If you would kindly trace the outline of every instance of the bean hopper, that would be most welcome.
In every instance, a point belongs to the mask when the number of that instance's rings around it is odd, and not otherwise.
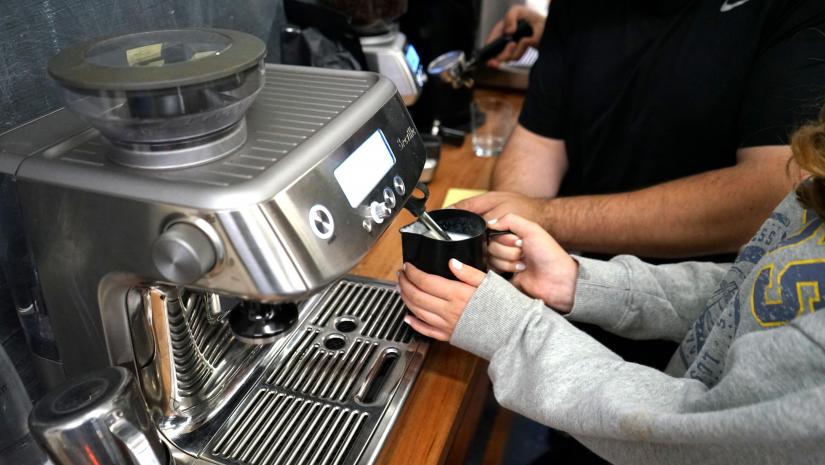
[[[422,171],[425,150],[400,96],[390,81],[373,73],[263,64],[264,43],[244,33],[215,29],[183,29],[130,34],[76,45],[63,50],[48,65],[67,106],[0,136],[1,169],[12,181],[60,357],[59,370],[69,379],[112,364],[133,370],[152,422],[177,463],[230,464],[338,464],[373,462],[422,364],[426,347],[403,322],[404,306],[391,283],[346,276],[374,244],[406,202]]]

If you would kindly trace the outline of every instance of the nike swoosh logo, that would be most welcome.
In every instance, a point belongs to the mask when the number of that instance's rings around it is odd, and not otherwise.
[[[749,2],[751,0],[740,0],[731,2],[730,0],[725,0],[723,4],[722,4],[719,11],[724,13],[732,10],[736,8]]]

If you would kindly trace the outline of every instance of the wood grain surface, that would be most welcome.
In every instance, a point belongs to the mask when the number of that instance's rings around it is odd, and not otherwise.
[[[433,465],[447,463],[462,463],[473,432],[477,424],[489,381],[486,375],[486,362],[449,344],[432,341],[423,368],[407,401],[378,459],[379,465]],[[433,181],[429,184],[430,194],[428,209],[440,209],[448,188],[488,189],[491,172],[495,163],[495,158],[477,158],[472,153],[470,137],[466,137],[462,147],[443,146],[439,164]],[[401,237],[397,230],[415,219],[405,210],[397,218],[367,257],[353,270],[354,274],[393,281],[397,281],[396,272],[401,266]],[[476,96],[497,96],[512,102],[516,116],[520,110],[522,99],[521,94],[492,91],[477,91]]]

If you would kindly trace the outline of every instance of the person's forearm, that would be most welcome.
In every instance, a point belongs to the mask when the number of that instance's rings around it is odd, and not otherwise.
[[[557,194],[562,178],[567,170],[567,162],[564,142],[538,136],[519,125],[515,129],[497,162],[491,178],[490,188],[494,191],[516,192],[533,197],[553,197]]]
[[[726,373],[713,390],[696,379],[674,377],[649,367],[625,361],[536,300],[523,295],[496,275],[490,274],[476,291],[453,332],[451,343],[491,361],[488,370],[497,400],[505,407],[541,423],[568,432],[614,463],[653,464],[713,464],[780,463],[800,463],[813,446],[819,454],[825,448],[818,435],[794,424],[821,424],[824,415],[816,396],[825,391],[821,384],[821,348],[792,325],[739,338],[733,343]],[[765,374],[758,389],[753,389],[755,365]],[[775,446],[783,441],[804,446],[799,450]],[[804,385],[781,375],[808,376]],[[817,394],[805,395],[815,389]]]
[[[791,189],[794,183],[784,174],[786,161],[778,159],[769,163],[746,163],[669,182],[629,193],[548,199],[539,222],[551,232],[558,241],[569,250],[602,253],[625,253],[648,256],[677,258],[735,251],[750,238],[776,205]]]
[[[728,269],[728,265],[705,262],[686,262],[669,265],[650,265],[633,256],[621,255],[607,261],[576,257],[579,264],[573,307],[567,318],[573,321],[597,325],[608,332],[632,339],[665,339],[680,343],[695,320],[705,311],[708,298],[717,290]]]

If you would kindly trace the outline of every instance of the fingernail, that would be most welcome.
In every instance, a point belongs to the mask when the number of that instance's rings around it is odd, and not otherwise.
[[[450,261],[453,267],[457,270],[461,270],[463,267],[463,263],[462,263],[456,259],[452,258]]]
[[[526,269],[526,265],[524,263],[518,262],[517,264],[516,262],[515,269],[517,271],[523,271]]]
[[[405,271],[406,271],[406,263],[403,263],[402,266],[402,270]]]
[[[412,318],[408,315],[404,317],[404,321],[406,324],[410,325],[411,319]]]
[[[451,204],[453,205],[450,205],[444,208],[449,209],[454,209],[456,208],[455,204]]]
[[[497,223],[499,219],[495,218],[490,220],[489,219],[488,224],[493,225]]]
[[[522,247],[523,245],[523,240],[519,239],[515,242],[515,245],[518,247]]]

